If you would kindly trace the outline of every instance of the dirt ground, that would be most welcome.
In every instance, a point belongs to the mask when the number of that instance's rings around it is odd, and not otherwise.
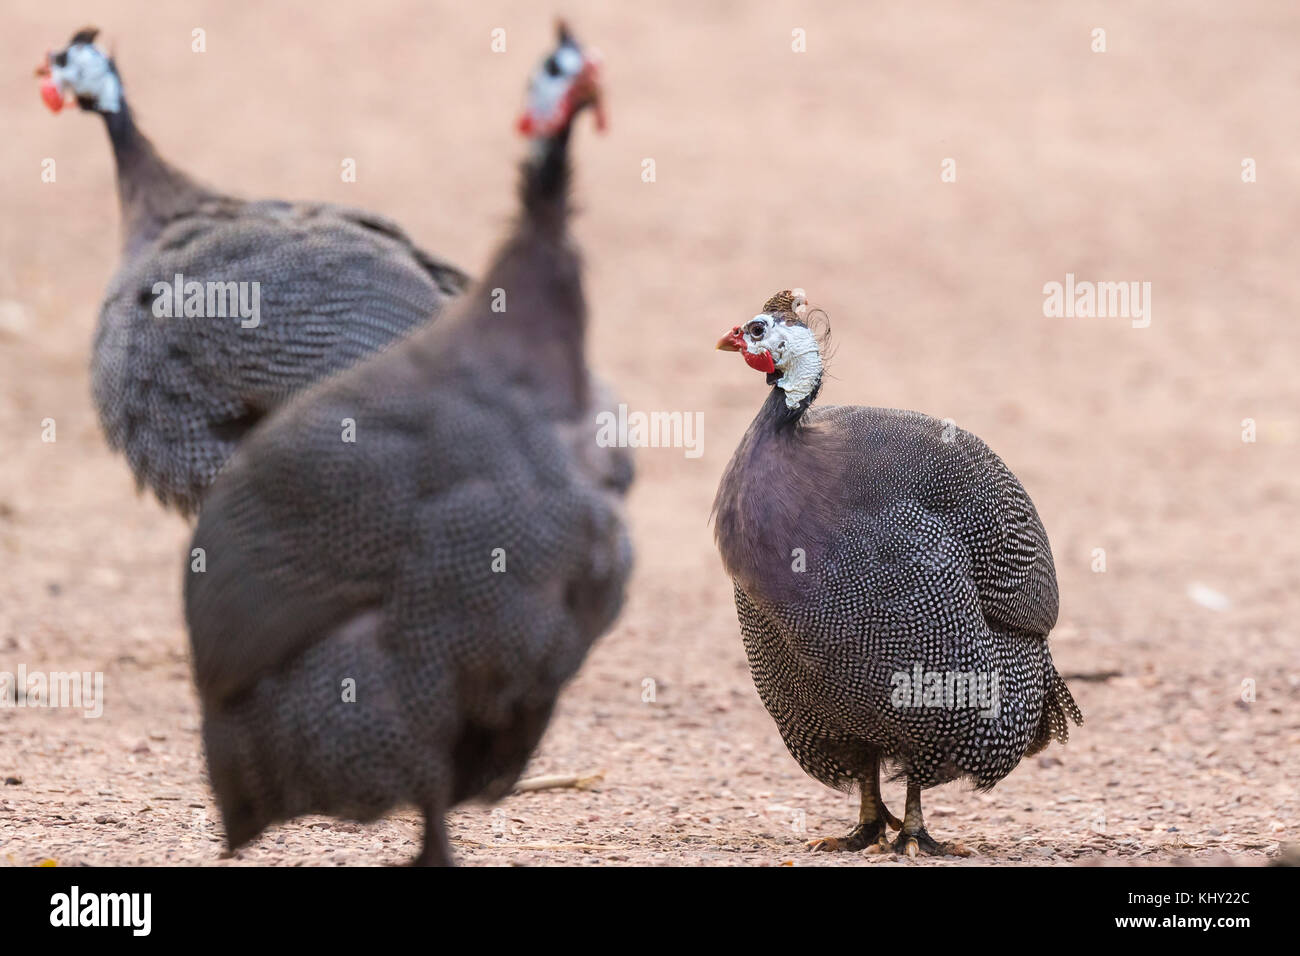
[[[1300,411],[1294,229],[1300,218],[1300,69],[1293,53],[1300,12],[1293,2],[920,4],[667,2],[617,5],[569,0],[562,7],[581,37],[605,52],[611,131],[601,139],[584,123],[575,141],[595,364],[634,409],[704,413],[703,455],[643,448],[630,509],[639,562],[625,611],[566,692],[529,773],[605,773],[595,788],[531,792],[451,814],[454,851],[463,864],[947,865],[1001,863],[1261,863],[1298,838]],[[838,346],[822,401],[921,409],[975,431],[1005,458],[1033,496],[1053,542],[1062,596],[1055,659],[1087,717],[1069,742],[1028,760],[987,795],[954,784],[925,794],[930,831],[976,849],[969,861],[805,853],[803,840],[847,831],[856,801],[806,778],[785,751],[753,688],[707,516],[721,470],[765,393],[760,378],[712,344],[774,291],[798,284],[830,315]],[[0,671],[102,671],[104,714],[0,707],[0,861],[15,864],[217,864],[221,835],[204,775],[179,597],[188,525],[135,492],[126,464],[106,450],[90,399],[86,366],[99,298],[116,266],[118,218],[110,150],[98,117],[44,111],[27,67],[84,23],[87,5],[53,0],[5,8],[0,182]],[[513,167],[523,150],[511,127],[527,74],[550,39],[547,4],[237,4],[94,4],[141,125],[170,160],[204,180],[241,195],[335,200],[398,218],[425,246],[477,272],[513,212]],[[370,826],[309,817],[274,829],[228,864],[398,864],[417,852],[421,821],[404,811]],[[1151,282],[1151,320],[1045,317],[1044,284],[1078,280]],[[490,52],[493,28],[506,29],[507,52]],[[357,160],[358,182],[341,182],[343,159]],[[206,53],[191,52],[193,28],[206,30]],[[56,159],[56,182],[41,182],[43,159]],[[44,419],[57,421],[57,442],[41,441]],[[901,813],[902,784],[891,783],[886,798]]]

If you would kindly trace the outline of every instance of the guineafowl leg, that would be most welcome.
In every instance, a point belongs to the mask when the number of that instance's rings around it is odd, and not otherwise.
[[[879,782],[879,755],[872,759],[870,769],[860,783],[861,797],[859,823],[849,834],[841,838],[828,837],[809,841],[807,845],[809,850],[826,852],[839,851],[857,851],[886,840],[888,826],[900,828],[903,824],[886,809],[880,793]]]
[[[454,866],[442,812],[437,810],[426,810],[423,851],[412,861],[412,866]]]
[[[907,788],[906,810],[901,832],[893,844],[894,852],[916,858],[919,852],[928,855],[947,855],[968,856],[970,852],[958,843],[941,844],[935,841],[925,829],[921,806],[921,786],[909,782]]]

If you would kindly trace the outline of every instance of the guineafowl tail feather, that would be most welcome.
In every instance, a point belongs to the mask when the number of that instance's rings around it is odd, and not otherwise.
[[[223,818],[228,846],[233,850],[255,838],[267,826],[307,813],[327,813],[364,822],[377,817],[395,805],[408,802],[423,806],[447,783],[444,765],[423,740],[430,709],[411,711],[413,694],[379,645],[377,615],[365,614],[338,627],[332,634],[280,670],[267,674],[238,695],[204,702],[204,741],[211,785]]]
[[[278,814],[263,805],[256,795],[267,789],[257,780],[257,768],[262,763],[255,751],[255,739],[244,734],[238,712],[232,711],[224,704],[204,712],[204,743],[210,779],[225,832],[227,849],[232,852],[254,839]]]
[[[1045,678],[1046,688],[1040,721],[1032,743],[1026,755],[1032,755],[1045,748],[1053,738],[1063,744],[1068,741],[1070,721],[1082,726],[1083,716],[1066,683],[1055,667],[1048,652],[1045,662]]]

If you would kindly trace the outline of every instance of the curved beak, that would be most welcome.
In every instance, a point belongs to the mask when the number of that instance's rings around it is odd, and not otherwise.
[[[585,63],[579,78],[579,83],[584,85],[588,103],[594,108],[596,130],[603,133],[607,128],[607,118],[604,104],[601,77],[601,70],[603,59],[599,51],[592,49],[584,53]]]
[[[730,332],[722,337],[718,342],[716,346],[716,350],[730,351],[734,352],[741,351],[744,347],[743,337],[740,328],[737,326]]]
[[[754,369],[768,373],[775,371],[774,359],[769,351],[764,350],[756,354],[749,351],[746,345],[741,329],[738,325],[729,333],[721,338],[716,345],[717,350],[736,352],[740,352],[747,365]]]
[[[47,52],[44,63],[39,64],[35,70],[35,76],[41,78],[40,93],[42,100],[51,112],[58,113],[64,106],[64,94],[60,85],[53,80],[51,66],[51,53]]]

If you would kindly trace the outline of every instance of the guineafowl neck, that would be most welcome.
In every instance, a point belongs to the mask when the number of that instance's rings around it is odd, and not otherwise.
[[[568,149],[572,126],[567,124],[553,136],[534,141],[531,154],[521,167],[521,201],[527,218],[539,228],[561,234],[567,226],[568,199],[571,171]]]
[[[123,224],[124,248],[127,256],[156,236],[167,222],[180,213],[193,208],[197,201],[209,194],[194,185],[185,175],[162,159],[151,142],[138,128],[125,98],[118,111],[103,114],[113,148],[117,172],[117,185]]]
[[[775,385],[776,380],[785,383],[790,376],[779,373],[770,373],[768,381],[774,385],[751,427],[774,434],[798,429],[803,423],[804,415],[817,397],[821,386],[820,365],[814,378],[808,380],[800,379],[790,383],[790,390]]]
[[[791,573],[792,555],[797,548],[809,562],[824,548],[827,533],[834,528],[837,496],[842,496],[844,460],[842,436],[820,425],[803,420],[806,403],[796,410],[788,409],[783,391],[774,387],[741,441],[722,478],[714,505],[716,539],[728,572],[752,596],[778,602],[795,601],[804,576]]]
[[[472,296],[479,296],[478,308],[463,314],[463,327],[454,335],[478,367],[490,367],[496,376],[535,395],[539,414],[571,419],[586,413],[589,384],[584,355],[586,311],[578,252],[564,233],[556,234],[526,217],[500,249]]]
[[[589,385],[584,356],[586,313],[578,253],[567,233],[568,154],[568,127],[554,137],[534,142],[532,155],[522,164],[520,190],[523,215],[479,284],[483,300],[474,313],[465,313],[465,338],[474,361],[490,366],[502,379],[535,395],[537,413],[570,420],[586,413]]]

